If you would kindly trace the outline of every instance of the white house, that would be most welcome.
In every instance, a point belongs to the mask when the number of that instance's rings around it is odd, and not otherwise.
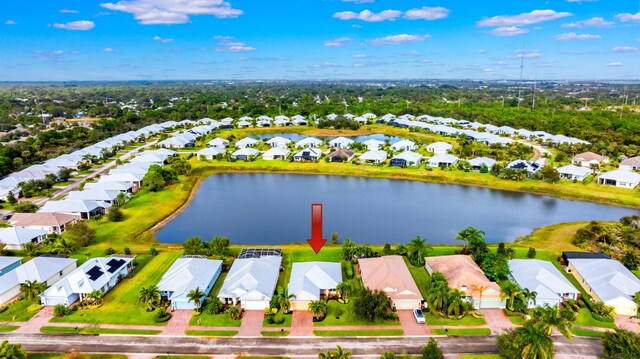
[[[385,144],[385,142],[375,139],[370,139],[362,142],[367,148],[367,149],[371,151],[375,151],[384,146]]]
[[[332,139],[329,143],[330,147],[347,149],[351,148],[352,145],[355,141],[351,139],[344,137],[336,137],[338,138]]]
[[[450,154],[444,153],[440,154],[438,154],[431,157],[427,160],[427,165],[431,167],[449,167],[456,164],[458,161],[458,157],[455,156]]]
[[[591,172],[591,170],[587,168],[574,165],[568,165],[557,168],[557,170],[561,178],[567,179],[571,180],[582,181],[587,178],[587,177]]]
[[[258,258],[241,258],[234,261],[225,279],[218,296],[225,304],[234,305],[240,304],[241,309],[252,310],[263,310],[269,307],[269,303],[274,294],[275,289],[279,275],[282,256],[262,256]]]
[[[10,224],[15,227],[21,227],[44,231],[48,234],[60,234],[64,232],[67,225],[75,223],[80,220],[80,216],[61,213],[15,213],[9,220]]]
[[[390,164],[393,166],[402,167],[419,166],[422,161],[424,157],[420,154],[412,151],[405,151],[392,157]]]
[[[279,159],[282,160],[286,160],[291,152],[286,148],[284,147],[273,147],[264,153],[263,152],[262,158],[265,160],[275,160]]]
[[[77,215],[82,219],[90,219],[96,215],[105,214],[106,205],[100,202],[83,200],[70,200],[66,200],[52,201],[47,201],[38,211],[38,213],[63,213]]]
[[[248,147],[246,147],[238,150],[232,153],[231,157],[237,160],[242,160],[246,161],[254,158],[258,156],[260,152],[256,149]]]
[[[68,306],[79,300],[85,299],[88,294],[95,290],[100,290],[103,294],[108,292],[111,289],[119,282],[120,278],[126,276],[133,268],[132,262],[134,258],[126,257],[101,257],[90,259],[51,286],[40,295],[41,299],[41,304],[45,306],[53,306],[60,304]]]
[[[580,292],[570,282],[551,262],[533,259],[517,259],[509,261],[509,267],[513,281],[521,288],[537,293],[535,300],[529,300],[526,307],[532,307],[555,306],[569,299],[576,300]]]
[[[605,185],[610,185],[618,187],[628,188],[632,189],[637,187],[640,183],[640,174],[626,170],[619,169],[603,173],[598,177],[598,184]]]
[[[390,148],[393,151],[411,151],[416,149],[419,147],[413,141],[405,139],[403,139],[391,145]]]
[[[272,147],[287,147],[288,143],[293,142],[289,139],[277,136],[268,140],[267,143]]]
[[[477,157],[475,158],[470,160],[467,162],[471,165],[472,169],[477,171],[481,169],[484,165],[487,169],[491,169],[493,166],[497,161],[491,158],[485,157]]]
[[[210,260],[205,257],[200,258],[194,257],[183,257],[176,260],[163,276],[158,285],[161,297],[171,302],[173,309],[195,309],[195,302],[189,301],[188,295],[190,291],[198,289],[205,294],[200,299],[201,305],[210,292],[222,271],[222,260]]]
[[[640,171],[640,156],[638,156],[634,157],[628,158],[619,163],[619,169],[623,170],[634,171]]]
[[[221,138],[215,138],[213,139],[206,144],[211,147],[223,147],[223,148],[228,146],[229,142],[228,140]]]
[[[217,155],[221,155],[223,156],[227,154],[227,150],[224,149],[224,147],[206,147],[195,153],[198,157],[198,159],[203,159],[211,160],[216,159]]]
[[[336,294],[336,287],[342,280],[342,275],[341,264],[336,262],[300,262],[293,263],[288,288],[288,293],[296,296],[291,302],[291,308],[294,310],[308,310],[308,305],[311,301],[328,299],[331,296]]]
[[[103,181],[99,182],[86,182],[83,189],[101,189],[126,193],[132,192],[133,188],[133,184],[128,182],[116,181]]]
[[[0,228],[0,242],[6,244],[6,248],[10,250],[22,250],[25,244],[29,243],[40,244],[47,234],[46,230],[21,227],[8,227],[6,228]]]
[[[245,138],[239,140],[235,143],[235,147],[239,149],[242,149],[248,147],[253,147],[259,143],[259,141],[254,138],[249,137],[245,137]]]
[[[314,161],[318,160],[321,156],[322,155],[322,151],[320,149],[316,148],[305,148],[294,154],[293,159],[295,161]]]
[[[443,142],[436,142],[426,146],[427,150],[437,155],[438,154],[445,154],[449,152],[452,148],[453,147],[451,144]]]
[[[388,155],[386,151],[378,150],[370,150],[360,155],[359,159],[363,163],[381,163],[385,161],[386,161]]]
[[[318,147],[322,145],[323,141],[313,137],[307,137],[303,139],[297,142],[296,141],[295,147],[302,148],[314,148]]]
[[[49,286],[53,284],[76,268],[76,259],[61,258],[53,257],[37,257],[21,265],[5,274],[0,281],[0,306],[12,300],[21,293],[20,285],[28,281],[36,281]]]
[[[105,204],[109,206],[116,204],[119,192],[101,189],[88,189],[80,191],[73,191],[69,192],[66,198],[69,200],[94,201],[99,202]]]
[[[0,256],[0,277],[1,277],[21,265],[21,257]]]

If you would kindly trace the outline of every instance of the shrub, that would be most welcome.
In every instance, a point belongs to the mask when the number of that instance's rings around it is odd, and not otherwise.
[[[171,318],[171,314],[169,314],[164,308],[160,308],[156,313],[154,317],[154,322],[158,323],[162,323],[167,321]]]
[[[110,247],[105,250],[105,255],[110,256],[108,255],[113,255],[115,252],[115,250],[111,247]]]
[[[157,249],[155,247],[151,247],[149,250],[149,252],[152,256],[156,256],[158,253]]]
[[[354,275],[353,263],[349,262],[346,264],[345,273],[348,279],[353,279]]]
[[[124,253],[127,255],[130,255],[132,253],[130,248],[129,247],[125,247],[124,249]]]
[[[124,218],[124,214],[120,208],[115,205],[111,206],[107,212],[107,219],[112,222],[119,222],[123,220]]]
[[[54,306],[54,313],[53,313],[55,317],[60,318],[64,317],[71,314],[73,312],[69,308],[61,304],[59,304]]]
[[[591,313],[591,314],[594,319],[598,321],[610,323],[612,323],[614,322],[614,318],[611,316],[602,316],[594,312]]]

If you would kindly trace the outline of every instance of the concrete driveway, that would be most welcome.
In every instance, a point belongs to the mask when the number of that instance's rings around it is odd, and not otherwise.
[[[614,315],[614,320],[617,327],[623,329],[634,332],[639,333],[640,333],[640,329],[639,320],[628,316],[622,315]]]
[[[396,312],[399,318],[403,332],[404,332],[404,336],[425,336],[431,334],[427,324],[419,324],[417,323],[412,310],[399,310]]]
[[[491,331],[492,334],[501,334],[504,330],[517,327],[511,322],[502,309],[483,309],[480,311],[484,314],[484,318]]]

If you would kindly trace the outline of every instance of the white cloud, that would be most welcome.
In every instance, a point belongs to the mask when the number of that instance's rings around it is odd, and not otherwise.
[[[619,67],[623,65],[621,62],[611,62],[606,64],[607,67]]]
[[[524,58],[527,59],[538,58],[542,56],[539,51],[540,50],[517,50],[513,52],[517,55],[509,57],[515,59],[520,59]]]
[[[7,20],[6,22],[5,20],[5,25],[15,25],[18,23],[12,20]]]
[[[349,45],[349,44],[352,40],[352,38],[346,37],[341,37],[331,40],[325,41],[323,42],[324,46],[331,47],[341,47]]]
[[[478,53],[482,54],[486,54],[488,52],[484,49],[480,49],[479,48]]]
[[[639,12],[635,14],[628,13],[624,13],[616,15],[616,17],[619,21],[624,22],[640,22],[640,12]]]
[[[112,48],[106,47],[108,48],[104,48],[103,51],[106,52],[112,52],[116,51]]]
[[[358,54],[354,55],[354,58],[364,58],[368,57],[364,54]]]
[[[407,43],[423,41],[431,37],[431,36],[427,34],[423,35],[398,34],[400,35],[392,35],[384,37],[377,38],[367,41],[374,46],[389,45],[397,45]]]
[[[374,13],[369,10],[364,10],[358,13],[351,11],[335,12],[332,17],[342,20],[360,20],[368,22],[394,21],[395,20],[402,15],[402,12],[398,10],[385,10],[378,13]]]
[[[82,20],[78,20],[80,21],[76,21],[68,22],[64,24],[59,23],[55,23],[53,26],[57,28],[76,31],[85,31],[93,29],[95,27],[95,23],[92,21]]]
[[[591,40],[600,39],[601,37],[600,35],[590,34],[579,34],[572,32],[570,33],[561,34],[554,36],[555,40],[560,41],[572,41]]]
[[[615,23],[611,21],[607,21],[600,17],[595,17],[590,19],[582,21],[571,23],[562,24],[561,27],[566,28],[573,28],[594,27],[612,27]]]
[[[413,56],[418,57],[423,55],[418,51],[414,50],[410,51],[402,54],[408,56]]]
[[[174,42],[174,39],[172,38],[163,38],[159,36],[154,36],[153,39],[154,40],[161,43],[170,43]]]
[[[430,7],[424,6],[421,8],[416,8],[406,11],[404,17],[410,20],[435,20],[447,18],[450,13],[450,10],[446,8],[442,7]]]
[[[79,11],[71,9],[65,9],[67,8],[59,10],[60,13],[67,13],[74,14],[79,13]]]
[[[478,21],[477,25],[481,27],[500,27],[525,26],[566,17],[573,16],[573,14],[569,12],[555,12],[557,11],[546,9],[548,10],[534,10],[528,13],[522,13],[518,15],[506,15],[496,16]]]
[[[617,46],[612,49],[613,52],[624,52],[628,53],[633,52],[637,52],[638,50],[639,49],[634,47],[628,46]]]
[[[499,27],[492,30],[488,31],[491,35],[498,36],[516,36],[528,33],[530,31],[527,29],[514,26],[510,26],[508,27]]]
[[[217,43],[218,47],[214,49],[217,52],[230,52],[234,53],[255,51],[257,48],[249,46],[242,42],[236,41],[234,37],[230,36],[216,36],[213,38]]]
[[[115,3],[102,3],[100,6],[109,10],[120,11],[133,14],[135,19],[144,25],[161,24],[183,24],[189,22],[191,15],[210,15],[219,18],[234,18],[243,14],[243,10],[233,9],[229,3],[223,0],[122,0]]]

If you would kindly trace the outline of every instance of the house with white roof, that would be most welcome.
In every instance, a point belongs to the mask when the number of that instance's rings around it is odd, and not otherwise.
[[[336,295],[336,288],[338,283],[342,282],[342,275],[341,264],[336,262],[297,262],[292,265],[290,280],[288,286],[288,293],[296,296],[291,301],[291,309],[308,311],[308,306],[311,301],[324,300]]]
[[[628,158],[620,162],[619,167],[619,169],[623,170],[632,171],[640,171],[640,156],[638,156],[634,157]]]
[[[75,223],[80,220],[80,216],[61,213],[15,213],[9,220],[9,222],[12,226],[45,231],[48,234],[60,234],[64,232],[67,225]]]
[[[637,305],[633,299],[633,296],[640,291],[640,280],[618,261],[610,259],[570,259],[568,265],[568,269],[574,276],[589,295],[594,299],[602,302],[615,308],[615,313],[620,315],[635,316],[637,313]]]
[[[516,134],[521,137],[527,139],[531,138],[533,136],[533,132],[523,128],[516,130]]]
[[[332,139],[329,143],[330,147],[347,149],[351,148],[351,146],[355,141],[349,138],[343,137],[338,137],[334,139]]]
[[[142,163],[148,163],[152,165],[154,164],[156,165],[163,166],[165,162],[166,158],[166,157],[153,154],[149,153],[144,153],[146,154],[141,154],[132,158],[130,162],[133,163],[141,162]]]
[[[517,171],[525,171],[527,176],[530,177],[534,174],[540,171],[542,166],[536,162],[527,161],[518,159],[520,160],[514,160],[507,164],[506,168]]]
[[[307,137],[303,139],[297,142],[296,141],[295,147],[300,148],[316,148],[322,145],[323,141],[319,139],[312,137]]]
[[[66,200],[52,201],[47,201],[38,211],[38,213],[63,213],[76,215],[83,219],[89,219],[96,215],[105,214],[106,205],[100,202],[83,200],[70,200]]]
[[[451,151],[452,147],[454,147],[450,144],[445,142],[436,142],[426,146],[427,150],[428,151],[437,155],[440,154],[445,154]]]
[[[273,123],[274,123],[275,126],[286,127],[284,126],[289,126],[291,125],[291,121],[285,116],[276,116],[276,118]]]
[[[477,157],[468,161],[473,170],[478,171],[479,171],[483,166],[490,170],[497,161],[491,158],[485,157]]]
[[[92,201],[101,202],[110,206],[116,204],[117,206],[117,197],[120,192],[101,189],[87,189],[80,191],[73,191],[69,192],[66,198],[69,200],[77,200]]]
[[[385,145],[385,142],[373,138],[362,142],[362,144],[366,146],[368,150],[377,150]]]
[[[234,261],[226,277],[218,295],[221,301],[228,305],[240,305],[241,308],[247,310],[263,310],[269,307],[269,303],[274,294],[275,289],[280,271],[282,257],[275,255],[270,255],[257,258],[239,258]]]
[[[427,165],[430,167],[449,167],[455,165],[459,161],[458,157],[446,153],[438,154],[431,157],[427,161]]]
[[[101,257],[90,259],[74,270],[57,282],[52,285],[40,295],[42,306],[53,306],[60,304],[68,306],[79,300],[84,300],[88,294],[95,290],[100,290],[104,294],[114,287],[119,282],[120,278],[125,277],[133,268],[133,257]]]
[[[557,168],[560,178],[572,180],[581,181],[585,180],[591,172],[591,170],[587,168],[571,164]]]
[[[131,162],[114,168],[109,171],[109,174],[125,174],[129,173],[138,175],[143,176],[147,173],[149,169],[153,164],[144,162]]]
[[[239,140],[235,143],[235,147],[239,149],[245,148],[248,147],[253,147],[259,143],[259,141],[254,138],[249,137],[245,137],[245,138]]]
[[[388,155],[386,151],[380,150],[370,150],[366,152],[359,156],[359,160],[363,163],[381,163],[385,161],[386,161]]]
[[[289,139],[278,136],[277,136],[267,140],[267,144],[268,144],[272,147],[287,147],[288,143],[293,142]]]
[[[397,142],[396,142],[389,147],[393,151],[410,151],[414,150],[418,148],[414,141],[409,140],[405,139],[403,139]]]
[[[140,188],[142,180],[145,176],[137,173],[133,173],[127,172],[129,173],[118,173],[101,176],[98,182],[106,182],[110,181],[123,182],[127,182],[133,184],[132,192],[136,192]]]
[[[195,139],[185,136],[176,135],[176,136],[169,138],[162,141],[158,142],[158,146],[162,147],[171,148],[180,148],[193,147],[195,144]]]
[[[636,188],[640,183],[640,174],[630,171],[618,169],[611,171],[602,173],[598,178],[598,184],[604,185],[608,185],[632,189]]]
[[[262,158],[265,160],[276,160],[278,159],[282,160],[286,160],[291,152],[286,148],[284,147],[273,147],[264,153],[263,152]]]
[[[240,128],[246,128],[251,126],[252,125],[250,121],[240,119],[236,124],[237,127]]]
[[[19,257],[1,256],[0,256],[0,277],[1,277],[21,265],[21,259],[23,259]]]
[[[229,142],[228,140],[221,138],[215,138],[213,139],[206,144],[211,147],[223,147],[223,148],[228,146]]]
[[[301,161],[317,161],[322,155],[322,151],[318,148],[305,148],[293,155],[293,160],[298,162]]]
[[[211,160],[216,159],[217,155],[219,155],[219,154],[223,156],[227,153],[224,147],[206,147],[208,148],[204,148],[197,152],[197,158],[199,159],[203,159]]]
[[[7,273],[0,281],[0,306],[1,306],[17,297],[21,293],[20,286],[27,281],[36,281],[49,286],[68,274],[76,268],[76,259],[61,258],[55,257],[43,257],[37,257],[15,268]]]
[[[238,150],[232,153],[231,157],[237,160],[246,161],[250,160],[258,156],[260,153],[257,149],[249,147],[245,147]]]
[[[535,307],[551,306],[556,306],[569,299],[576,300],[580,293],[562,273],[551,262],[534,259],[515,259],[509,261],[509,268],[511,272],[510,278],[521,288],[537,293],[535,300],[531,299],[526,303],[528,308]]]
[[[424,156],[418,153],[411,151],[405,151],[392,157],[390,162],[391,166],[404,167],[419,166],[422,161]]]
[[[84,189],[101,189],[110,191],[114,191],[126,193],[131,193],[133,189],[133,184],[128,182],[114,181],[102,181],[100,182],[88,182],[84,184]]]
[[[12,250],[22,250],[27,243],[40,244],[47,235],[47,231],[39,229],[20,227],[7,227],[5,228],[0,228],[0,242],[5,244],[7,249]]]
[[[189,301],[188,297],[189,292],[197,288],[205,294],[200,299],[201,305],[210,292],[222,271],[222,260],[210,260],[205,257],[183,257],[176,260],[163,276],[158,285],[158,289],[162,298],[171,302],[172,307],[177,310],[188,309],[194,310],[196,306],[194,301]]]

